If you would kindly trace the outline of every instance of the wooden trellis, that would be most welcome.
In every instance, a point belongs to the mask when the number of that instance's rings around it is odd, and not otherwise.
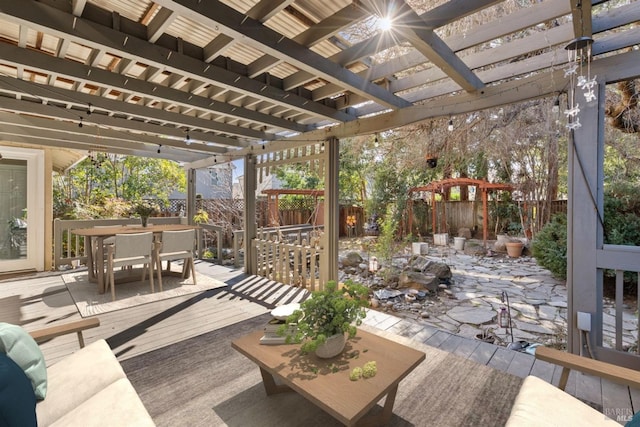
[[[264,178],[272,173],[274,169],[280,166],[291,164],[306,164],[311,172],[320,176],[324,175],[325,162],[324,157],[324,143],[318,143],[306,146],[287,149],[284,150],[255,155],[255,163],[259,183],[262,183]]]

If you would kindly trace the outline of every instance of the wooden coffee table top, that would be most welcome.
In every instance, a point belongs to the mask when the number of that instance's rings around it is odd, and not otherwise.
[[[304,396],[316,405],[346,425],[352,425],[364,415],[383,397],[391,391],[394,397],[398,383],[425,359],[425,353],[365,331],[358,330],[357,336],[349,340],[342,355],[329,359],[321,359],[312,354],[301,355],[298,345],[263,345],[258,342],[264,331],[256,331],[240,338],[232,343],[232,347],[247,357],[287,386]],[[348,376],[353,368],[362,366],[369,361],[376,361],[377,373],[373,378],[351,381]]]

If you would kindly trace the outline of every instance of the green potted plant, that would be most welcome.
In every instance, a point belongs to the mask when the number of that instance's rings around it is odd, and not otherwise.
[[[319,358],[330,358],[341,353],[346,343],[347,335],[350,339],[356,335],[357,327],[362,324],[362,319],[366,317],[366,310],[369,291],[367,287],[349,280],[341,288],[333,280],[326,284],[324,290],[314,291],[308,299],[301,303],[299,310],[294,311],[292,315],[288,317],[287,322],[278,329],[278,334],[285,336],[287,343],[302,343],[301,350],[306,353],[314,351]],[[290,324],[296,324],[297,328],[290,328]]]
[[[141,218],[142,227],[146,227],[148,218],[153,215],[157,212],[157,207],[154,203],[147,201],[142,201],[135,204],[132,209],[132,214]]]

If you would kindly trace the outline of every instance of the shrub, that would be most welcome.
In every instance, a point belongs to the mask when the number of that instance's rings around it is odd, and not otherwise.
[[[567,217],[565,213],[555,214],[549,223],[544,226],[534,239],[531,246],[532,253],[539,264],[548,269],[551,273],[560,278],[566,279],[567,267]]]

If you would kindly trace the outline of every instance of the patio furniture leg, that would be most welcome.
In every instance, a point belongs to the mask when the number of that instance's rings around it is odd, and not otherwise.
[[[100,252],[96,256],[97,268],[98,288],[98,292],[101,294],[106,291],[105,281],[104,262],[104,243],[103,245],[104,237],[98,237],[96,242],[97,248],[97,252]]]
[[[277,384],[273,376],[267,371],[260,366],[261,377],[262,375],[263,382],[265,389],[267,395],[270,395],[288,392],[294,391],[291,388],[283,384]]]
[[[387,425],[390,421],[393,412],[393,408],[398,387],[397,383],[392,389],[390,389],[385,399],[385,403],[382,412],[378,414],[364,417],[356,423],[356,426],[361,427],[365,427],[382,426]]]

